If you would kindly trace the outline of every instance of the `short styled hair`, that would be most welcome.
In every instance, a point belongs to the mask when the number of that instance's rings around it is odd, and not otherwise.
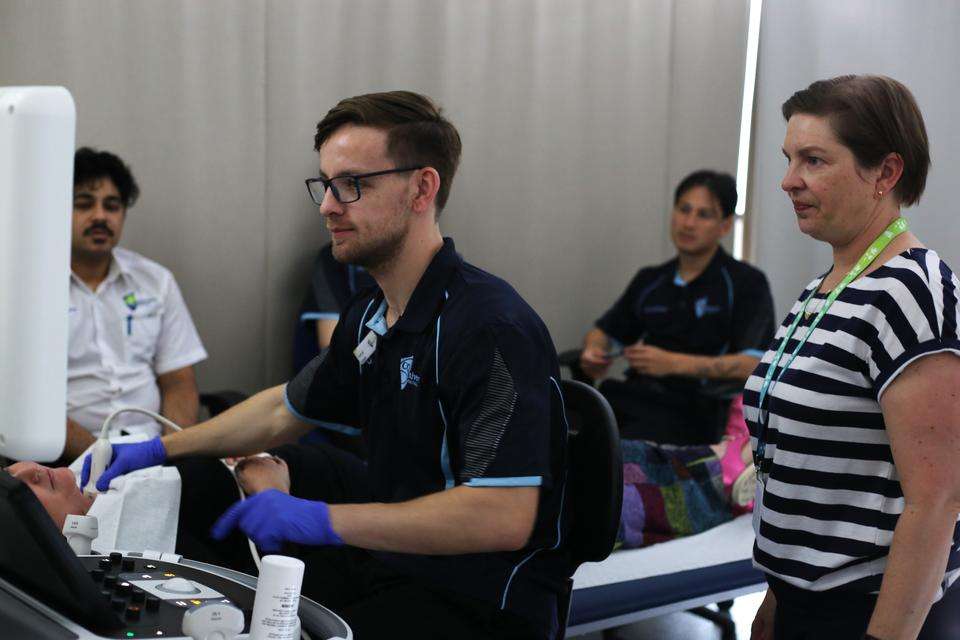
[[[681,197],[692,188],[699,186],[705,187],[718,201],[724,218],[731,216],[735,211],[737,200],[736,181],[730,174],[705,169],[693,172],[684,178],[675,189],[674,205],[678,204]]]
[[[317,153],[322,145],[335,131],[344,125],[351,124],[380,128],[387,132],[387,153],[398,166],[429,166],[435,169],[441,178],[436,200],[438,216],[446,204],[461,154],[461,139],[456,129],[442,114],[442,110],[428,97],[409,91],[392,91],[367,94],[344,99],[331,109],[317,125],[314,141]]]
[[[96,150],[89,147],[81,147],[75,153],[73,187],[87,185],[109,177],[114,184],[120,195],[121,200],[125,209],[132,207],[140,194],[139,188],[128,166],[117,156],[109,152]]]
[[[924,190],[930,163],[928,138],[921,112],[910,90],[901,83],[889,77],[872,75],[846,75],[817,81],[792,95],[782,106],[783,117],[788,121],[795,113],[826,117],[839,141],[851,151],[861,168],[875,168],[891,152],[900,154],[904,164],[902,176],[892,191],[902,205],[909,206],[918,202]]]

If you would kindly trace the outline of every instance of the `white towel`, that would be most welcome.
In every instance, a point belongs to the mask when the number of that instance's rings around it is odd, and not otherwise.
[[[174,552],[176,539],[181,491],[181,481],[178,471],[172,467],[153,466],[112,479],[108,491],[98,495],[87,515],[94,516],[98,519],[99,535],[92,543],[92,549],[101,552],[108,552],[113,550]],[[85,453],[69,467],[79,475]],[[111,439],[112,442],[142,440],[144,437],[130,436],[123,438]]]

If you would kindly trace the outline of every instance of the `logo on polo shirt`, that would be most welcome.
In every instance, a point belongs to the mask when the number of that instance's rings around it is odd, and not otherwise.
[[[138,303],[135,293],[132,292],[127,294],[122,298],[127,307],[132,311],[136,310]]]
[[[718,306],[714,305],[709,305],[707,296],[695,300],[695,313],[698,318],[702,318],[704,315],[717,313],[722,309]]]
[[[402,357],[400,361],[400,389],[403,390],[409,385],[418,386],[420,381],[420,376],[412,371],[414,356]]]

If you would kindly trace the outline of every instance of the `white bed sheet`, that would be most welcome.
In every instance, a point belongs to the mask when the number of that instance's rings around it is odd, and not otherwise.
[[[581,565],[574,576],[574,589],[586,588],[635,580],[751,558],[754,539],[752,524],[752,514],[747,513],[700,534],[653,545],[649,547],[614,552],[604,561],[597,563],[592,562]]]

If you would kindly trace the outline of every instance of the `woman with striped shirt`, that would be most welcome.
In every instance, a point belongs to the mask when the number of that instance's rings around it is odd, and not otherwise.
[[[768,576],[770,587],[753,625],[752,640],[834,638],[916,638],[932,606],[960,574],[960,528],[960,342],[958,338],[958,280],[947,265],[911,233],[899,210],[920,200],[930,160],[923,118],[909,89],[888,77],[846,76],[816,82],[793,95],[782,107],[787,126],[783,150],[788,165],[782,184],[793,205],[800,231],[833,247],[833,266],[807,286],[777,331],[774,341],[745,387],[744,404],[758,468],[754,561]]]

